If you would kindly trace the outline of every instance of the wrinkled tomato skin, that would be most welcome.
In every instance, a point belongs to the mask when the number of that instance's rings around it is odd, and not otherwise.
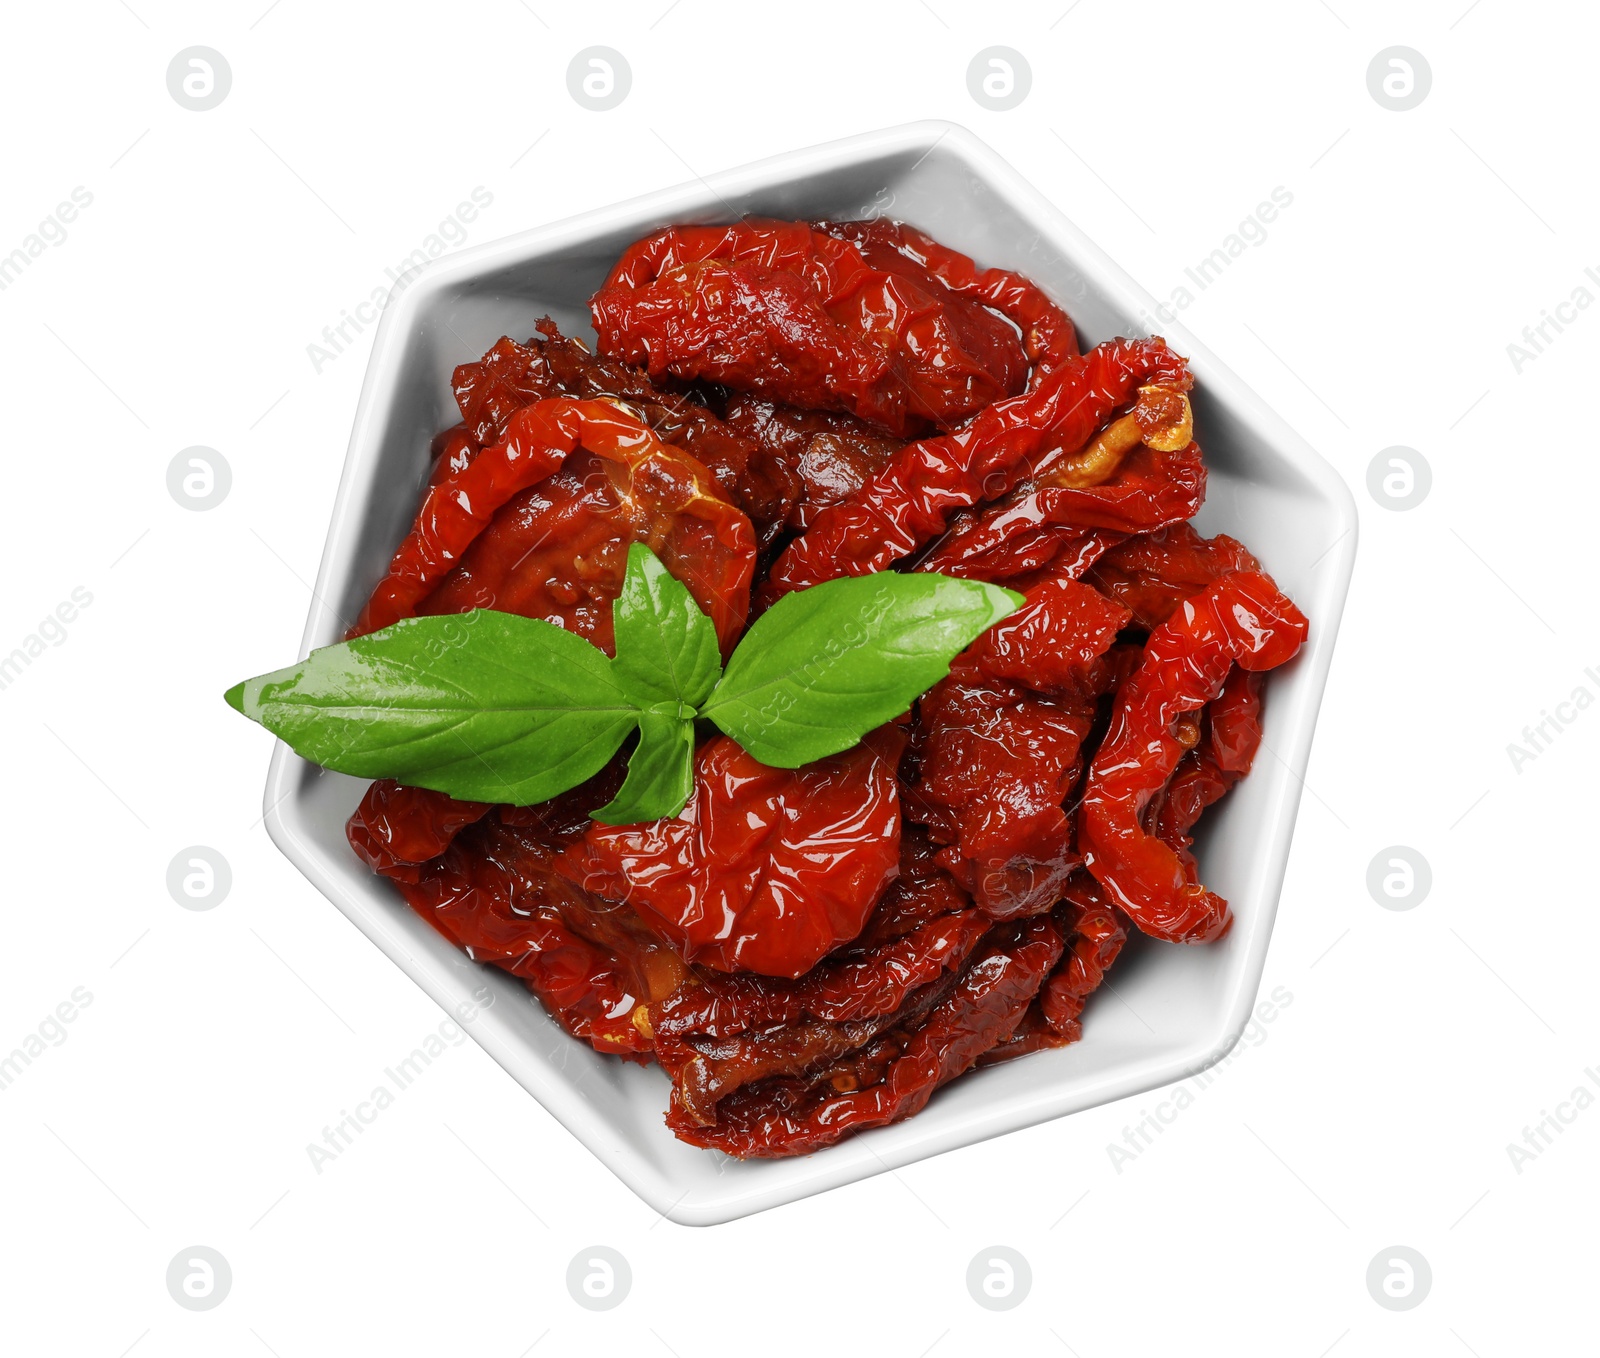
[[[1152,381],[1185,392],[1193,383],[1185,360],[1159,339],[1117,340],[1062,363],[1026,393],[987,406],[955,432],[910,444],[854,494],[820,511],[807,533],[786,548],[762,584],[759,597],[764,607],[782,594],[835,578],[883,570],[941,535],[960,511],[1010,492],[1030,475],[1042,457],[1081,448],[1117,408],[1132,399],[1140,385]],[[1150,475],[1139,474],[1139,452],[1128,460],[1129,468],[1085,501],[1081,493],[1066,491],[1063,514],[1054,519],[1043,507],[1027,521],[1075,532],[1097,527],[1123,532],[1157,527],[1176,502],[1197,502],[1205,487],[1197,447],[1188,457],[1160,459]],[[1120,527],[1137,517],[1139,529]],[[943,560],[945,543],[932,553]],[[986,525],[988,510],[974,517]],[[1001,536],[984,546],[1002,546]]]
[[[1249,770],[1261,743],[1260,694],[1262,675],[1234,665],[1217,696],[1202,710],[1203,733],[1197,745],[1181,758],[1171,778],[1146,809],[1145,820],[1151,832],[1177,855],[1190,886],[1198,884],[1198,865],[1193,852],[1190,832],[1206,808],[1222,798]]]
[[[1009,679],[1041,691],[1083,689],[1088,667],[1111,648],[1121,630],[1130,623],[1129,610],[1066,573],[1041,580],[1026,591],[1023,605],[980,637],[971,650],[980,668],[993,678]]]
[[[553,380],[536,349],[503,337],[477,362],[457,366],[452,377],[452,387],[467,434],[481,447],[503,441],[510,419],[516,411],[535,402],[568,394]]]
[[[1072,846],[1072,825],[1062,806],[1078,776],[1080,750],[1094,719],[1093,705],[1034,694],[1007,681],[987,678],[972,659],[965,659],[923,700],[921,721],[928,734],[914,791],[908,798],[908,812],[927,821],[936,837],[950,845],[938,856],[993,918],[1002,919],[1050,908],[1081,861]]]
[[[464,423],[452,427],[434,439],[429,447],[433,459],[427,483],[428,489],[464,470],[482,449]]]
[[[756,553],[754,532],[747,516],[731,503],[703,465],[609,402],[560,398],[525,406],[508,417],[506,437],[430,488],[414,525],[349,635],[364,635],[406,617],[492,608],[547,620],[610,650],[612,602],[619,595],[631,543],[648,543],[710,618],[725,656],[730,653],[747,619]]]
[[[1065,804],[1082,771],[1081,750],[1096,720],[1098,697],[1114,685],[1118,671],[1101,660],[1128,619],[1128,611],[1067,575],[1048,577],[1031,586],[1020,609],[978,639],[920,704],[917,779],[907,793],[908,814],[926,823],[945,847],[938,856],[992,918],[1007,919],[1051,908],[1081,865]]]
[[[354,850],[374,871],[398,880],[416,881],[421,865],[443,854],[462,829],[482,819],[492,808],[489,804],[458,800],[433,790],[400,785],[390,778],[373,781],[347,825],[347,836]]]
[[[646,1060],[652,1047],[636,1016],[689,978],[682,960],[634,920],[588,900],[552,871],[557,853],[584,833],[588,809],[610,798],[621,782],[615,765],[587,783],[538,808],[497,807],[470,824],[458,825],[460,809],[441,818],[434,807],[416,806],[385,792],[369,795],[350,822],[351,841],[385,830],[384,819],[410,815],[451,836],[445,851],[420,864],[391,863],[382,869],[416,913],[475,960],[498,967],[525,981],[568,1032],[599,1050],[634,1060]],[[414,824],[409,834],[388,835],[389,854],[433,847]]]
[[[695,790],[680,816],[635,826],[596,826],[560,860],[559,870],[581,888],[602,898],[624,901],[681,950],[686,960],[722,970],[799,977],[834,947],[857,936],[876,902],[898,873],[900,832],[899,792],[895,774],[904,736],[886,728],[842,754],[789,771],[762,765],[726,736],[714,737],[697,752]]]
[[[629,248],[590,304],[602,351],[661,376],[706,379],[804,408],[849,412],[898,437],[952,426],[986,405],[1023,390],[1030,361],[1014,327],[976,296],[964,296],[911,257],[891,249],[870,264],[855,243],[802,224],[749,219],[732,227],[671,227]]]
[[[1008,318],[1020,330],[1027,355],[1034,366],[1034,381],[1080,353],[1074,326],[1068,316],[1036,286],[1020,275],[996,268],[978,269],[970,258],[940,244],[921,231],[888,217],[818,224],[819,229],[856,244],[869,264],[885,271],[903,273],[922,284],[930,277],[959,295],[979,300]]]
[[[1145,932],[1169,942],[1210,942],[1226,933],[1232,918],[1226,900],[1189,879],[1181,857],[1143,824],[1147,808],[1171,778],[1186,750],[1174,731],[1178,719],[1217,698],[1234,665],[1256,674],[1287,662],[1298,650],[1307,636],[1307,620],[1266,575],[1243,571],[1225,574],[1208,589],[1186,601],[1148,639],[1138,668],[1119,688],[1109,730],[1093,757],[1079,813],[1078,828],[1086,864],[1113,902]]]
[[[931,998],[980,942],[991,926],[950,874],[935,864],[927,837],[912,827],[901,838],[901,874],[880,899],[861,934],[797,978],[776,978],[746,973],[709,975],[650,1006],[648,1021],[654,1034],[656,1059],[673,1079],[677,1103],[696,1125],[712,1126],[720,1099],[756,1080],[778,1075],[803,1076],[908,1019],[915,1008]]]
[[[1004,579],[1093,547],[1083,564],[1086,568],[1127,534],[1146,534],[1186,520],[1199,510],[1205,495],[1206,473],[1199,446],[1195,443],[1168,453],[1141,447],[1134,450],[1105,484],[1080,488],[1053,486],[1025,487],[1006,499],[956,515],[946,533],[919,565],[921,569],[972,578]]]
[[[783,516],[788,526],[804,532],[822,509],[848,498],[880,471],[903,448],[903,440],[887,436],[851,416],[840,413],[800,409],[753,396],[740,395],[727,402],[722,415],[727,426],[754,443],[758,460],[774,479],[781,479],[787,507]]]
[[[547,621],[580,635],[609,653],[613,651],[612,602],[620,591],[629,542],[617,522],[618,498],[597,457],[582,452],[571,457],[555,473],[508,502],[418,609],[422,615],[443,615],[487,607]]]
[[[1012,1037],[1066,945],[1059,926],[1049,915],[997,926],[957,976],[940,988],[901,1025],[884,1033],[851,1056],[811,1077],[768,1079],[738,1090],[722,1100],[714,1126],[703,1126],[675,1099],[668,1112],[668,1124],[682,1140],[742,1157],[761,1157],[809,1153],[833,1144],[855,1132],[901,1120],[921,1110],[936,1090],[972,1067],[988,1051]]]
[[[1259,571],[1259,563],[1240,542],[1224,534],[1206,540],[1186,521],[1128,538],[1110,547],[1090,568],[1085,578],[1107,596],[1129,609],[1137,626],[1150,630],[1164,623],[1184,600],[1197,595],[1229,571]]]

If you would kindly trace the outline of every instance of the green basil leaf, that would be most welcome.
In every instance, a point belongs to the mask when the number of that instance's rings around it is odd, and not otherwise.
[[[549,799],[593,776],[615,753],[639,719],[639,708],[620,685],[608,658],[588,641],[549,623],[491,610],[475,610],[466,614],[408,619],[371,635],[317,650],[300,664],[246,681],[224,695],[236,710],[267,727],[304,757],[333,770],[368,778],[389,777],[464,799],[527,805]]]
[[[785,595],[752,626],[735,651],[702,713],[758,760],[774,767],[792,768],[848,749],[865,733],[905,712],[914,700],[948,674],[950,661],[983,631],[1015,610],[1024,596],[999,586],[927,573],[885,573],[838,579]]]
[[[637,542],[630,547],[622,592],[613,605],[616,656],[612,670],[623,686],[644,705],[660,701],[682,702],[696,708],[708,698],[722,670],[717,638],[711,619],[701,611],[685,586],[672,576],[649,548]]]
[[[611,825],[627,825],[675,816],[683,809],[693,790],[694,727],[692,717],[686,716],[676,703],[661,703],[658,708],[639,715],[639,741],[629,759],[627,776],[617,796],[607,805],[590,813],[594,820]]]

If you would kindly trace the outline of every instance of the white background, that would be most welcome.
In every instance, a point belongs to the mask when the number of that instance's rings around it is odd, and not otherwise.
[[[1598,309],[1584,312],[1518,373],[1506,347],[1600,268],[1593,155],[1593,10],[1485,0],[1078,4],[601,4],[481,0],[445,7],[94,0],[9,13],[0,97],[7,132],[0,254],[20,245],[77,185],[94,200],[0,295],[0,353],[9,413],[0,655],[82,586],[93,601],[0,695],[8,794],[0,1053],[19,1043],[80,986],[93,1000],[1,1095],[0,1308],[7,1352],[76,1355],[414,1353],[648,1355],[871,1353],[1509,1355],[1587,1347],[1600,1109],[1586,1108],[1520,1170],[1506,1149],[1599,1069],[1591,779],[1600,712],[1589,707],[1519,772],[1506,747],[1580,685],[1600,696],[1592,565]],[[276,853],[258,819],[269,740],[221,704],[227,683],[290,660],[298,642],[371,334],[317,373],[306,351],[479,185],[493,194],[471,244],[793,147],[931,115],[983,136],[1160,298],[1280,185],[1294,203],[1183,315],[1192,329],[1327,455],[1358,496],[1362,541],[1264,982],[1293,999],[1135,1161],[1116,1166],[1106,1148],[1171,1092],[1097,1109],[723,1227],[692,1231],[655,1218],[471,1043],[454,1048],[321,1175],[305,1151],[443,1016]],[[567,1261],[597,1242],[624,1253],[635,1281],[621,1307],[595,1315],[567,1295]],[[566,63],[592,43],[621,50],[634,72],[628,99],[598,114],[568,96]],[[202,1243],[232,1264],[232,1293],[203,1315],[176,1306],[164,1282],[169,1259]],[[964,1286],[968,1261],[993,1244],[1023,1252],[1034,1290],[1014,1311],[982,1310]],[[169,860],[195,843],[226,856],[234,886],[218,909],[180,910],[164,885]],[[196,514],[167,494],[167,463],[194,443],[219,449],[234,472],[226,501]],[[1415,910],[1380,910],[1365,886],[1369,861],[1395,843],[1426,856],[1434,886]],[[1034,86],[1019,108],[994,113],[968,95],[967,63],[995,43],[1025,54]],[[1397,1243],[1425,1255],[1434,1279],[1423,1305],[1395,1314],[1368,1296],[1368,1261]],[[1386,511],[1365,488],[1368,463],[1396,443],[1425,455],[1434,487],[1418,509]],[[169,60],[195,43],[226,55],[233,87],[211,112],[181,108],[165,87]],[[1433,88],[1413,111],[1389,112],[1367,92],[1368,62],[1395,43],[1427,57]]]

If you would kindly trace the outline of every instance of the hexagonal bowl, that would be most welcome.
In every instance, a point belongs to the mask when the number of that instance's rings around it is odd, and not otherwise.
[[[312,766],[279,745],[267,777],[265,825],[282,851],[358,927],[441,1006],[466,1018],[470,1035],[582,1143],[657,1211],[682,1224],[719,1223],[993,1136],[1176,1081],[1221,1058],[1238,1038],[1255,1002],[1290,845],[1311,739],[1355,554],[1356,512],[1348,488],[1328,464],[1183,328],[1164,332],[1193,363],[1197,431],[1210,466],[1210,491],[1198,525],[1242,538],[1312,620],[1310,640],[1294,663],[1269,677],[1264,710],[1265,759],[1205,820],[1198,849],[1207,883],[1231,899],[1237,923],[1221,943],[1193,948],[1139,940],[1117,965],[1114,991],[1101,991],[1088,1006],[1081,1043],[969,1074],[938,1093],[920,1115],[805,1157],[744,1163],[677,1142],[662,1123],[669,1088],[664,1073],[600,1055],[566,1035],[517,980],[465,958],[349,850],[342,829],[365,784]],[[339,639],[407,529],[427,470],[429,438],[457,419],[448,381],[455,364],[475,358],[505,333],[522,339],[547,312],[570,334],[591,338],[585,302],[625,246],[660,226],[759,215],[783,218],[897,216],[980,261],[1025,272],[1069,310],[1085,345],[1145,331],[1136,318],[1154,315],[1155,301],[981,141],[959,126],[928,121],[805,149],[507,238],[436,262],[395,290],[375,337],[301,652]]]

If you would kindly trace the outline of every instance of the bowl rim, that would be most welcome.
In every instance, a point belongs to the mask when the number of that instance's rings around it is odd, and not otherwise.
[[[1179,322],[1161,331],[1188,355],[1197,381],[1218,403],[1246,419],[1307,482],[1342,530],[1320,560],[1328,571],[1311,639],[1293,664],[1301,674],[1301,717],[1278,756],[1291,774],[1267,849],[1266,893],[1219,1040],[1213,1027],[1184,1048],[1067,1084],[1041,1085],[1029,1105],[985,1121],[930,1118],[933,1108],[895,1126],[919,1131],[887,1142],[868,1132],[806,1157],[761,1163],[795,1167],[788,1175],[762,1175],[739,1187],[720,1175],[723,1191],[686,1202],[668,1176],[561,1080],[540,1077],[543,1064],[488,1022],[465,1025],[473,1038],[591,1152],[662,1216],[684,1225],[716,1224],[833,1188],[971,1143],[1173,1083],[1221,1061],[1239,1040],[1255,1004],[1279,900],[1309,752],[1355,558],[1359,530],[1355,501],[1344,478]],[[770,188],[813,171],[841,168],[906,152],[947,148],[1002,195],[1129,317],[1156,315],[1156,300],[991,148],[959,123],[926,119],[786,152],[490,241],[431,262],[395,282],[374,336],[299,653],[336,639],[337,615],[327,602],[353,553],[357,499],[375,469],[384,415],[395,393],[402,336],[436,294],[490,269],[561,250],[628,224],[701,213],[724,196]],[[448,1013],[460,1004],[459,980],[411,951],[364,895],[331,869],[322,848],[307,837],[296,794],[313,768],[280,742],[275,745],[265,786],[263,824],[275,844],[306,878]]]

